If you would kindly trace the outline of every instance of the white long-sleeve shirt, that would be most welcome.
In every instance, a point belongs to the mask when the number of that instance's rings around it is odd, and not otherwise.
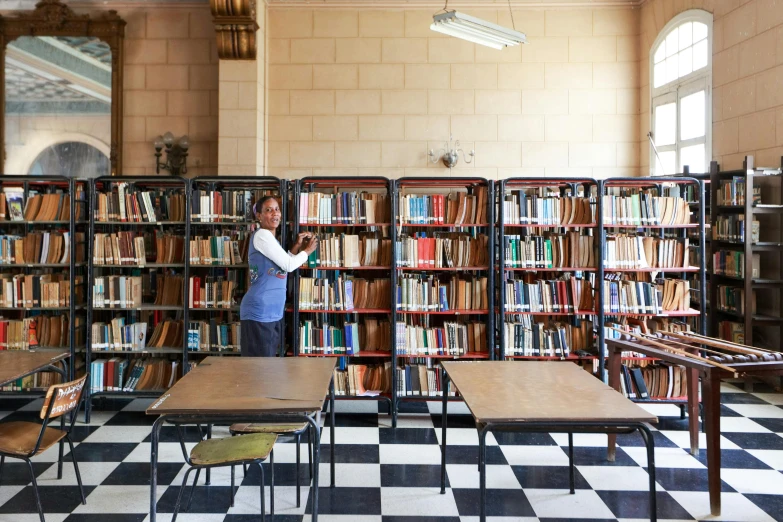
[[[304,264],[308,258],[308,254],[303,250],[294,255],[284,250],[271,231],[264,229],[260,229],[253,235],[253,247],[286,272],[292,272]]]

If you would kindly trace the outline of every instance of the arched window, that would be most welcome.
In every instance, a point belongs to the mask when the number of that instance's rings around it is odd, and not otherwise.
[[[652,47],[650,63],[651,93],[651,118],[652,140],[650,156],[651,174],[656,175],[669,175],[682,172],[686,164],[693,173],[706,172],[711,158],[711,145],[712,29],[712,14],[701,10],[689,10],[673,18],[663,29]]]
[[[89,178],[107,175],[110,173],[109,158],[98,149],[86,143],[72,141],[48,147],[41,152],[31,165],[28,175],[57,175],[69,177]]]

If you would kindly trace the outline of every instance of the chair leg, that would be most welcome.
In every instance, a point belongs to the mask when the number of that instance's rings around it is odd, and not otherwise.
[[[1,483],[2,475],[2,471],[4,463],[5,457],[6,456],[0,456],[0,481]]]
[[[275,480],[274,475],[275,477],[274,468],[275,468],[274,461],[274,450],[271,450],[270,455],[270,492],[270,510],[271,518],[272,522],[274,522],[274,518],[275,510],[274,511],[275,499],[274,492]]]
[[[58,472],[57,476],[58,480],[62,479],[63,466],[64,446],[64,441],[61,439],[59,443],[59,449],[58,468]]]
[[[192,485],[190,494],[187,506],[186,507],[186,511],[190,511],[190,510],[192,503],[193,498],[195,494],[195,491],[201,469],[200,468],[196,470],[196,473],[193,485]]]
[[[231,499],[230,506],[234,508],[235,488],[235,466],[231,466]]]
[[[30,472],[33,485],[36,502],[40,518],[40,522],[45,522],[45,519],[42,506],[40,499],[37,482],[35,475],[34,469],[32,463],[29,459],[24,459],[28,465]]]
[[[300,453],[301,433],[297,433],[296,436],[296,487],[297,499],[296,504],[297,508],[300,507],[300,478],[299,474],[300,464]]]
[[[312,427],[308,427],[308,443],[309,477],[311,481],[313,477],[313,455],[312,432]]]
[[[191,467],[187,470],[183,480],[174,510],[171,522],[175,522],[178,514],[183,496],[184,491],[187,487],[187,483],[189,475],[194,468]],[[196,471],[198,475],[200,469]]]
[[[82,504],[86,506],[86,498],[84,493],[83,486],[76,458],[75,457],[74,447],[69,435],[66,435],[65,439],[66,439],[68,443],[70,448],[70,452],[75,471],[77,482],[79,486],[82,499]]]
[[[258,462],[261,477],[260,488],[260,496],[261,518],[262,522],[265,522],[265,494],[264,475],[264,471],[261,462]]]

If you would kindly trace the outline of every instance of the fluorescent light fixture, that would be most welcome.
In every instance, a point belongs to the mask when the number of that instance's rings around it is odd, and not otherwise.
[[[487,21],[454,11],[450,11],[434,15],[431,30],[494,48],[499,50],[507,46],[515,46],[521,43],[527,43],[525,34],[520,32],[497,25]]]

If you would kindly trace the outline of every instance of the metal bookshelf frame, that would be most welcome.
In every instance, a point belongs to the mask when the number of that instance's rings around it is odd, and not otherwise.
[[[487,186],[487,225],[480,227],[473,225],[459,225],[447,224],[434,226],[433,228],[451,228],[457,230],[468,228],[483,228],[488,238],[487,294],[488,312],[486,316],[487,326],[487,339],[488,359],[495,360],[495,307],[495,242],[496,204],[495,181],[479,177],[405,177],[394,181],[393,215],[395,219],[392,230],[393,239],[392,310],[393,323],[392,358],[394,408],[393,425],[395,427],[400,403],[407,401],[443,401],[443,396],[401,396],[397,394],[396,375],[398,359],[413,358],[418,357],[396,353],[396,325],[399,315],[396,309],[397,280],[402,271],[396,262],[396,250],[394,246],[398,233],[398,228],[406,225],[398,223],[400,188],[414,187],[430,190],[436,193],[445,189],[460,188],[471,188],[483,185]],[[428,356],[435,359],[462,359],[462,357],[444,356]],[[447,397],[446,400],[463,400],[459,397]],[[465,356],[464,360],[473,360]],[[448,392],[444,388],[443,395]]]

